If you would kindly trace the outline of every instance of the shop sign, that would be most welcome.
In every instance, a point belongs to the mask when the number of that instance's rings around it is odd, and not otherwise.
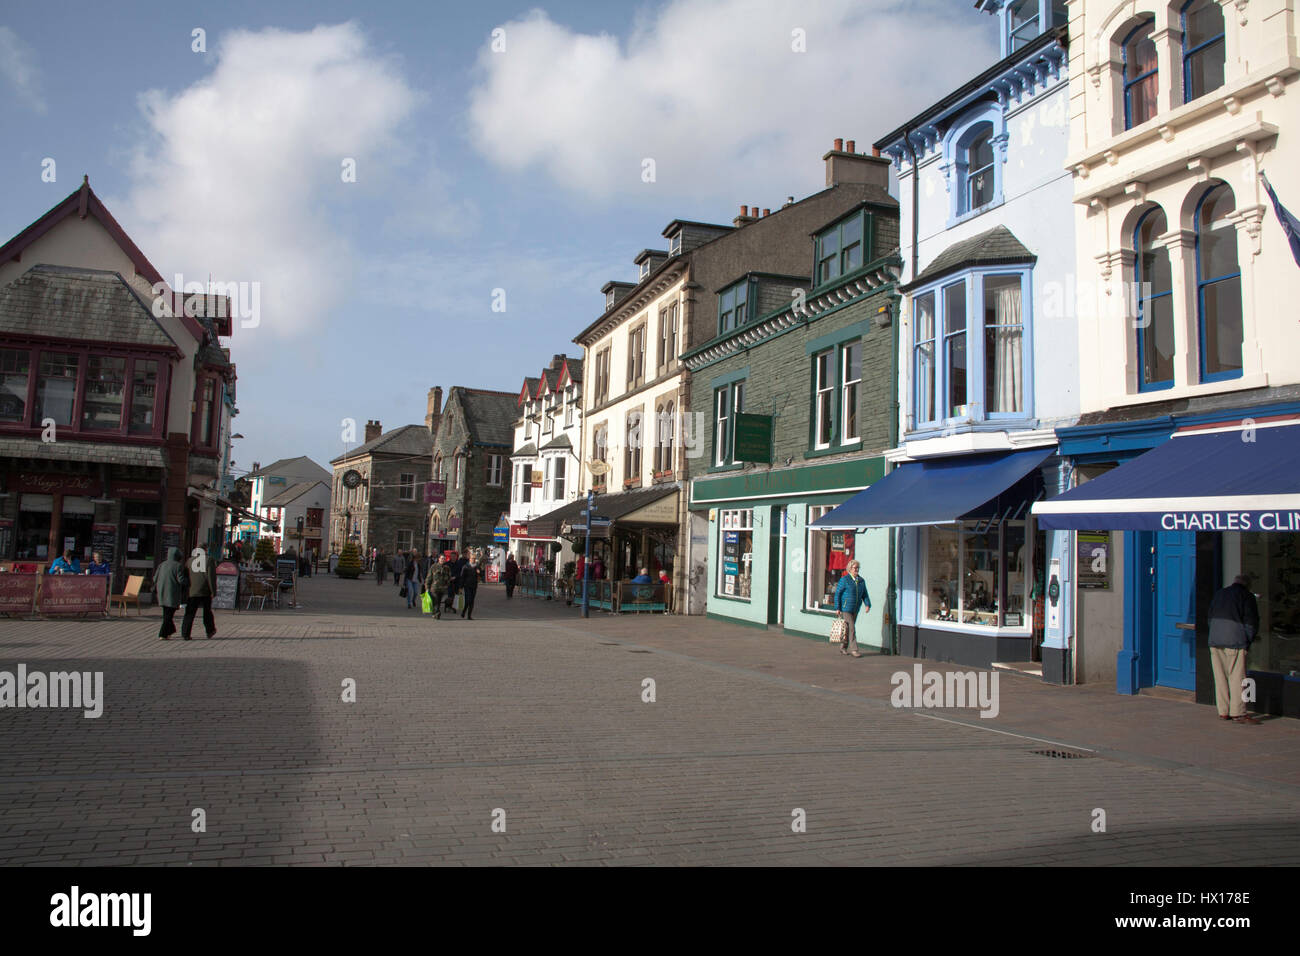
[[[424,504],[440,504],[446,501],[446,481],[426,481],[424,491]]]
[[[1110,535],[1108,531],[1078,531],[1077,536],[1077,578],[1079,587],[1085,589],[1110,590]]]
[[[528,537],[528,526],[525,522],[520,524],[513,524],[509,525],[509,535],[511,538],[520,539]]]
[[[734,450],[733,457],[742,462],[770,463],[772,459],[772,416],[743,413],[738,413],[734,416],[735,420]]]
[[[509,526],[496,526],[493,530],[494,543],[503,544],[507,544],[510,536],[510,530]]]
[[[57,493],[74,494],[97,493],[100,489],[95,476],[89,475],[73,475],[21,472],[16,475],[16,488],[18,492],[49,494]]]
[[[3,573],[0,577],[0,613],[9,614],[29,614],[33,611],[37,588],[41,580],[41,574]]]
[[[1207,511],[1203,512],[1181,512],[1165,513],[1160,516],[1160,528],[1167,531],[1199,531],[1222,532],[1227,531],[1300,532],[1300,512],[1252,511]]]
[[[109,486],[109,492],[112,497],[141,500],[162,500],[162,488],[160,483],[127,481],[112,481]]]
[[[543,488],[544,472],[541,470],[531,470],[531,488]]]
[[[111,578],[107,575],[46,575],[41,583],[37,607],[39,613],[47,615],[105,613],[107,606],[108,588]]]

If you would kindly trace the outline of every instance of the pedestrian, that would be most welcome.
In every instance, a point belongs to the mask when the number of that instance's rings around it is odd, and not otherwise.
[[[473,619],[472,613],[479,579],[478,577],[479,571],[476,558],[470,557],[462,567],[460,583],[460,588],[464,596],[464,608],[461,613],[461,617],[469,620]]]
[[[448,590],[447,609],[454,611],[454,603],[456,595],[462,590],[462,576],[464,568],[468,565],[469,552],[466,548],[452,563],[452,579]]]
[[[159,635],[161,640],[168,640],[176,631],[174,615],[179,606],[185,601],[187,583],[185,579],[180,550],[174,546],[168,549],[168,558],[157,567],[153,579],[153,586],[157,600],[163,611]]]
[[[404,568],[404,561],[403,552],[399,549],[394,555],[390,563],[390,569],[393,574],[394,584],[400,588],[401,578]]]
[[[408,604],[408,609],[417,607],[419,595],[418,591],[420,579],[418,569],[418,552],[414,549],[407,553],[403,570],[403,591],[406,596]]]
[[[190,640],[194,618],[200,607],[203,612],[203,621],[206,637],[211,639],[217,633],[211,604],[216,589],[215,574],[215,565],[206,549],[195,549],[200,552],[192,557],[188,563],[189,580],[188,597],[181,630],[183,640]]]
[[[519,567],[513,555],[508,555],[506,559],[503,579],[505,586],[507,599],[511,599],[515,588],[519,572]]]
[[[437,562],[431,565],[425,581],[425,585],[431,597],[431,606],[435,619],[440,620],[443,607],[442,602],[451,582],[451,569],[445,555],[439,555]]]
[[[1209,632],[1208,643],[1211,654],[1218,714],[1221,719],[1258,725],[1259,720],[1246,713],[1243,689],[1248,648],[1258,634],[1259,614],[1256,598],[1250,590],[1251,578],[1246,574],[1238,574],[1231,585],[1218,590],[1213,596],[1209,608]]]
[[[835,607],[840,619],[846,622],[847,628],[841,642],[841,653],[854,657],[862,657],[857,648],[856,635],[856,618],[861,609],[865,608],[868,613],[871,605],[865,582],[858,574],[860,566],[858,560],[850,560],[846,571],[837,584],[834,597]]]
[[[384,570],[386,566],[387,559],[381,550],[377,550],[373,562],[373,567],[376,578],[377,585],[382,586],[385,579],[385,575]]]
[[[605,575],[605,566],[601,557],[597,556],[592,565],[592,572],[591,576],[592,580],[603,580]]]

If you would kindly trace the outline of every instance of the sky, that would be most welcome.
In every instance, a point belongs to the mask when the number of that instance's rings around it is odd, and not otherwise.
[[[457,385],[514,392],[557,353],[582,354],[571,339],[602,313],[607,280],[636,280],[635,254],[665,247],[661,229],[674,218],[730,223],[742,204],[775,208],[824,188],[823,156],[837,137],[856,140],[860,151],[997,60],[997,21],[966,0],[679,0],[657,3],[343,2],[71,3],[0,4],[0,242],[13,236],[78,187],[83,176],[167,280],[238,282],[246,308],[227,342],[238,369],[235,472],[304,453],[324,465],[345,449],[343,421],[380,420],[385,430],[423,421],[429,387]],[[42,181],[52,158],[55,182]]]

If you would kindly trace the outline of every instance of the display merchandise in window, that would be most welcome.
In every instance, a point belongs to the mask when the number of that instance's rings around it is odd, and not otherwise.
[[[928,530],[926,577],[927,616],[928,620],[989,626],[1027,627],[1025,603],[1029,558],[1023,521],[988,526],[980,522],[966,522],[955,528],[933,527]]]
[[[751,510],[721,511],[720,519],[718,564],[719,568],[718,593],[723,596],[748,600],[751,596],[753,543],[753,522]]]
[[[824,531],[809,531],[808,554],[808,585],[807,606],[812,609],[834,609],[834,592],[849,563],[855,556],[855,532],[842,530]],[[815,506],[809,509],[809,522],[815,521],[831,510],[833,506]]]

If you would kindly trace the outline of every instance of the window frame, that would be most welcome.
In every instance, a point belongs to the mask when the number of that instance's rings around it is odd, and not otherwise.
[[[754,281],[752,275],[746,277],[723,288],[717,294],[717,327],[719,336],[734,331],[749,323],[753,316],[754,292]],[[743,289],[744,295],[743,301],[737,297]]]
[[[624,422],[625,426],[624,471],[624,485],[633,484],[639,486],[642,481],[643,460],[642,455],[644,443],[643,435],[644,429],[644,405],[626,411]]]
[[[1157,52],[1156,67],[1133,78],[1129,77],[1129,46],[1135,36],[1150,27],[1152,36],[1151,41],[1154,46],[1155,20],[1153,15],[1144,18],[1130,29],[1120,42],[1121,69],[1120,74],[1123,105],[1124,130],[1128,131],[1149,121],[1159,115],[1159,58]],[[1155,87],[1154,98],[1156,107],[1152,115],[1137,123],[1133,123],[1131,90],[1154,75]]]
[[[910,293],[909,307],[914,313],[916,300],[933,294],[934,307],[933,336],[934,347],[933,366],[934,419],[923,422],[917,419],[920,382],[915,374],[917,346],[915,321],[911,322],[912,356],[912,379],[909,384],[908,435],[943,430],[959,425],[1030,423],[1034,417],[1034,363],[1033,264],[978,267],[942,277]],[[1021,411],[990,413],[986,407],[984,296],[984,278],[1019,275],[1021,280]],[[964,334],[966,350],[966,415],[949,414],[948,338]],[[947,289],[964,283],[966,319],[963,333],[947,333]]]
[[[592,432],[592,460],[597,460],[608,465],[608,421],[594,425]],[[607,487],[608,470],[600,474],[591,473],[591,486],[593,490],[602,490]]]
[[[753,599],[753,582],[754,566],[753,555],[755,538],[753,513],[752,509],[723,509],[718,512],[717,538],[715,551],[716,573],[714,577],[714,596],[721,599],[751,603]],[[741,595],[740,583],[747,576],[742,573],[736,575],[736,584],[733,593],[725,593],[724,578],[731,576],[724,574],[725,564],[723,553],[726,543],[724,535],[729,532],[736,533],[740,544],[739,535],[748,533],[751,559],[748,565],[749,595]],[[744,551],[738,554],[738,567],[743,564]]]
[[[1214,0],[1209,0],[1219,11],[1223,24],[1223,31],[1189,49],[1185,46],[1181,49],[1183,90],[1183,103],[1189,103],[1196,99],[1209,95],[1226,84],[1227,53],[1226,44],[1227,20],[1222,7]],[[1205,54],[1214,44],[1222,44],[1222,64],[1225,80],[1218,85],[1194,96],[1191,92],[1191,72],[1196,57]],[[1187,34],[1187,24],[1188,12],[1200,0],[1187,0],[1180,11],[1180,35],[1185,42]]]
[[[1009,55],[1029,44],[1042,33],[1041,9],[1039,0],[1030,0],[1033,4],[1034,12],[1032,16],[1025,19],[1017,26],[1013,26],[1012,18],[1017,5],[1016,0],[1011,0],[1007,5],[1006,28],[1006,54]],[[1031,24],[1038,26],[1035,32],[1027,38],[1021,38],[1020,45],[1016,44],[1017,37]]]
[[[1146,282],[1142,266],[1143,250],[1141,239],[1142,230],[1151,217],[1158,214],[1164,217],[1167,230],[1169,218],[1161,206],[1155,205],[1143,212],[1134,225],[1132,244],[1134,256],[1134,272],[1136,303],[1134,326],[1136,334],[1136,374],[1139,393],[1159,391],[1174,388],[1176,371],[1171,368],[1170,378],[1149,382],[1145,378],[1146,333],[1152,323],[1142,324],[1142,320],[1149,303],[1168,297],[1170,301],[1171,322],[1175,327],[1178,321],[1173,309],[1172,258],[1167,247],[1159,248],[1153,246],[1154,251],[1163,252],[1169,262],[1171,279],[1169,290],[1149,297],[1143,296],[1143,289]],[[1177,362],[1175,350],[1174,366]],[[1153,236],[1153,242],[1159,236]]]
[[[398,501],[415,501],[415,483],[416,475],[413,473],[399,473],[398,490]]]
[[[873,261],[875,232],[874,212],[864,206],[860,206],[816,233],[814,237],[814,290],[834,284],[863,268]],[[846,258],[855,246],[861,249],[859,263],[849,268]],[[826,274],[825,264],[834,259],[834,274]],[[856,241],[845,244],[846,230],[851,229],[859,230],[846,237]],[[835,245],[834,249],[828,249],[827,244],[833,235]]]
[[[627,378],[626,389],[630,391],[643,385],[646,379],[646,336],[648,321],[643,319],[638,325],[630,329],[628,333]]]
[[[492,487],[498,487],[502,486],[503,467],[503,457],[501,454],[489,453],[486,457],[487,459],[485,473],[486,485]]]
[[[1198,365],[1199,381],[1203,383],[1226,381],[1240,378],[1244,375],[1245,315],[1242,293],[1243,276],[1241,250],[1235,225],[1231,223],[1236,254],[1236,272],[1204,279],[1202,272],[1202,229],[1201,216],[1205,203],[1222,189],[1226,189],[1232,198],[1233,206],[1236,212],[1236,195],[1229,184],[1220,181],[1211,184],[1205,189],[1197,202],[1193,212],[1195,298],[1198,352]],[[1238,369],[1211,373],[1207,371],[1207,336],[1206,293],[1210,286],[1233,281],[1237,283],[1237,304],[1242,326],[1241,330],[1242,336],[1241,365]]]

